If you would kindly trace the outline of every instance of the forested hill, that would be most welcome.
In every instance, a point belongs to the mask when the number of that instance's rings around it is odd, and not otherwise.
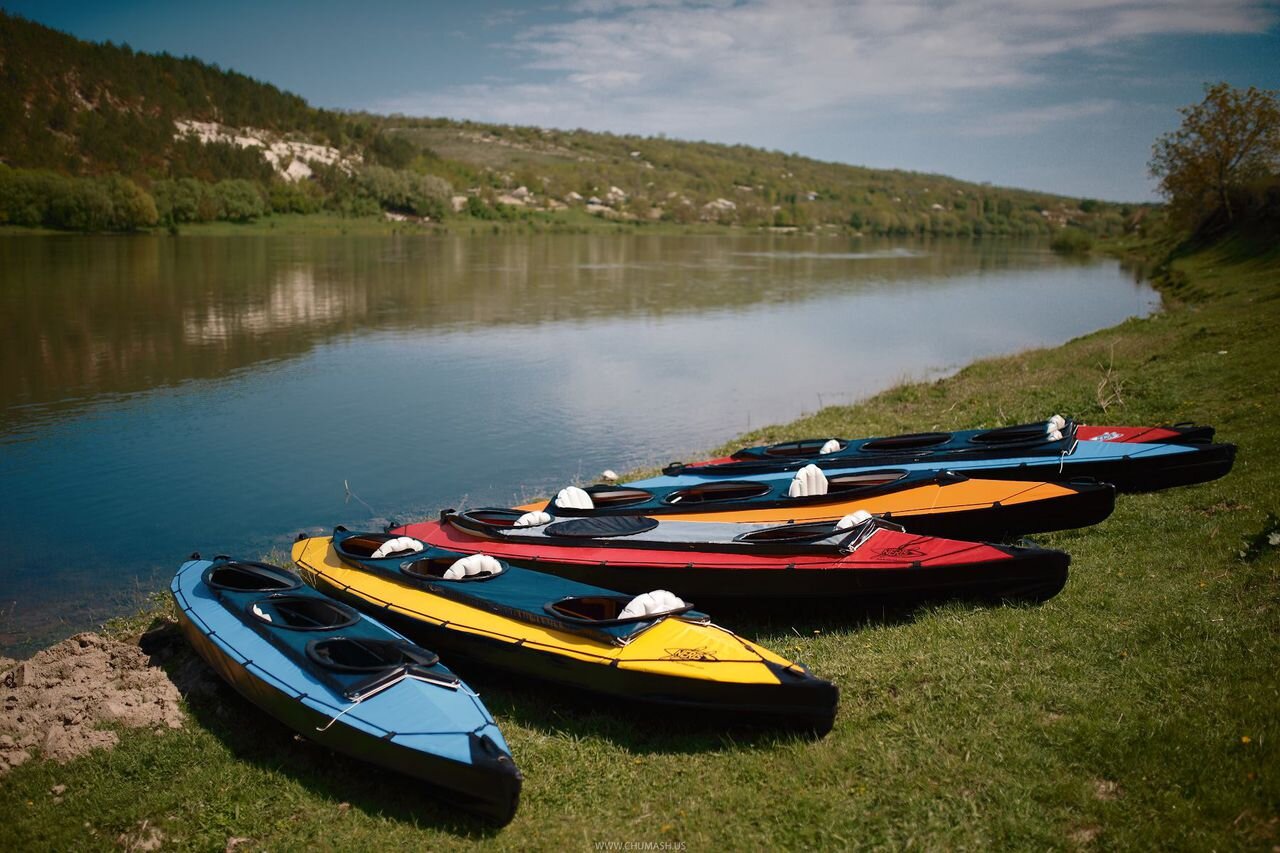
[[[437,220],[455,217],[544,220],[589,214],[620,222],[712,222],[753,227],[825,227],[872,233],[999,234],[1049,233],[1071,224],[1099,233],[1120,230],[1134,214],[1130,207],[968,183],[936,175],[855,167],[753,148],[620,135],[330,111],[312,107],[297,95],[196,59],[135,52],[125,45],[91,43],[0,11],[0,222],[97,230],[213,219],[249,220],[276,211],[310,212],[326,209],[350,215],[394,215]]]

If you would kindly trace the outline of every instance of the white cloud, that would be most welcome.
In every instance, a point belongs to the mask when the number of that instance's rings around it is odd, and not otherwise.
[[[954,110],[963,98],[1015,90],[1026,91],[1050,82],[1043,63],[1065,56],[1110,52],[1146,37],[1181,34],[1232,34],[1264,32],[1278,20],[1275,7],[1256,0],[981,0],[970,2],[855,0],[746,0],[742,2],[679,2],[675,0],[579,0],[567,7],[568,21],[527,27],[505,48],[523,70],[524,79],[411,93],[373,106],[383,111],[642,133],[664,132],[687,138],[753,138],[746,130],[767,123],[821,124],[834,114],[882,121],[887,113]],[[1095,115],[1113,107],[1097,99],[1006,115],[988,124],[981,134],[1020,133],[1067,118]]]
[[[1110,113],[1119,108],[1120,104],[1116,100],[1100,99],[1050,105],[1020,110],[983,114],[981,118],[961,125],[958,131],[966,136],[983,137],[1028,135],[1057,124]]]

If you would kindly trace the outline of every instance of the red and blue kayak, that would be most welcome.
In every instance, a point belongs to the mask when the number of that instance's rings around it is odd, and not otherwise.
[[[912,471],[953,470],[971,477],[1065,482],[1084,477],[1113,484],[1120,491],[1146,491],[1204,482],[1224,476],[1233,466],[1236,449],[1232,444],[1211,442],[1212,428],[1189,425],[1161,429],[1174,431],[1180,440],[1159,443],[1124,439],[1156,434],[1134,427],[1085,428],[1057,416],[1047,421],[988,430],[917,433],[861,439],[817,438],[744,448],[727,457],[692,463],[673,463],[664,468],[664,476],[625,484],[636,488],[683,487],[711,479],[748,476],[754,479],[790,477],[799,469],[812,463],[828,474],[889,467]]]
[[[439,520],[409,525],[391,531],[452,552],[487,554],[512,563],[574,580],[632,593],[658,588],[701,600],[865,598],[889,602],[944,598],[1045,600],[1061,590],[1067,578],[1069,555],[1057,550],[961,541],[904,532],[900,527],[864,513],[850,519],[798,524],[756,524],[721,522],[689,522],[638,516],[613,516],[561,519],[531,526],[516,526],[522,512],[508,509],[480,509],[463,512],[445,511]]]

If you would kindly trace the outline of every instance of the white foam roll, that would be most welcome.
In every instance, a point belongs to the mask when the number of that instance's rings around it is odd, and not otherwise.
[[[457,560],[444,572],[443,579],[457,580],[465,577],[477,575],[482,573],[497,574],[501,571],[501,565],[496,558],[481,553],[477,553]]]
[[[819,450],[819,455],[826,455],[837,451],[841,449],[840,442],[836,439],[832,438],[827,440],[821,447]]]
[[[618,618],[623,619],[668,613],[686,606],[684,601],[667,590],[655,590],[638,595],[629,602],[620,613]]]
[[[1047,438],[1050,441],[1057,441],[1063,439],[1063,433],[1058,430],[1054,430],[1048,433]]]
[[[410,537],[404,536],[387,540],[371,554],[371,558],[376,559],[387,557],[391,554],[405,551],[418,552],[424,550],[424,545],[419,541]]]
[[[865,510],[858,510],[843,517],[836,523],[835,528],[838,530],[850,529],[865,522],[871,518],[871,514]]]
[[[1059,414],[1055,414],[1047,421],[1047,432],[1062,431],[1066,425],[1066,420]]]
[[[569,486],[559,491],[554,502],[555,506],[567,509],[593,509],[594,505],[590,495],[584,490],[575,486]]]
[[[828,491],[828,482],[822,470],[815,465],[809,464],[800,469],[794,477],[788,491],[788,497],[802,497],[816,495],[825,495]]]
[[[543,525],[548,523],[552,520],[552,516],[547,512],[538,510],[525,513],[515,520],[513,527],[534,527]]]
[[[608,483],[615,483],[618,481],[619,477],[617,473],[611,469],[606,469],[602,472],[601,476],[604,481]]]

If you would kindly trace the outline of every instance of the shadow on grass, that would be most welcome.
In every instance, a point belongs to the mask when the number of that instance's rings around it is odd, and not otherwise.
[[[318,796],[343,803],[370,816],[383,816],[411,824],[426,823],[460,837],[477,840],[495,837],[502,829],[466,812],[446,807],[451,798],[446,791],[437,792],[420,780],[370,765],[311,742],[257,708],[226,683],[192,650],[176,624],[157,617],[139,643],[152,664],[163,668],[180,692],[194,721],[220,741],[236,758],[265,771],[286,773]]]
[[[543,682],[526,677],[466,667],[464,660],[450,664],[479,694],[500,725],[508,721],[550,735],[604,740],[636,756],[706,753],[735,748],[744,744],[765,745],[794,740],[812,740],[812,733],[778,724],[776,720],[743,717],[729,718],[724,714],[705,710],[660,706]]]
[[[714,621],[749,639],[789,634],[808,636],[816,632],[854,632],[867,629],[911,624],[939,607],[956,606],[986,609],[1010,606],[1036,606],[1057,594],[1059,590],[1056,586],[1050,595],[1034,594],[1004,598],[978,594],[938,596],[921,595],[910,599],[842,598],[761,601],[749,600],[712,601],[705,609],[699,601],[699,608],[710,613]]]
[[[185,698],[191,715],[238,759],[265,770],[285,772],[320,797],[347,803],[367,814],[387,816],[408,823],[425,822],[463,838],[489,838],[501,831],[480,819],[445,807],[425,793],[423,783],[333,752],[302,737],[259,710],[221,680],[190,648],[176,623],[157,617],[139,643],[154,664],[163,668]],[[779,726],[775,720],[728,718],[722,713],[664,707],[572,689],[451,659],[446,662],[478,692],[501,726],[506,721],[551,735],[605,740],[635,755],[692,754],[813,739],[812,733]],[[815,633],[856,632],[867,628],[909,624],[939,606],[1001,606],[995,601],[934,600],[907,602],[868,602],[852,606],[848,601],[739,603],[723,611],[712,610],[713,618],[745,637],[809,636]]]

